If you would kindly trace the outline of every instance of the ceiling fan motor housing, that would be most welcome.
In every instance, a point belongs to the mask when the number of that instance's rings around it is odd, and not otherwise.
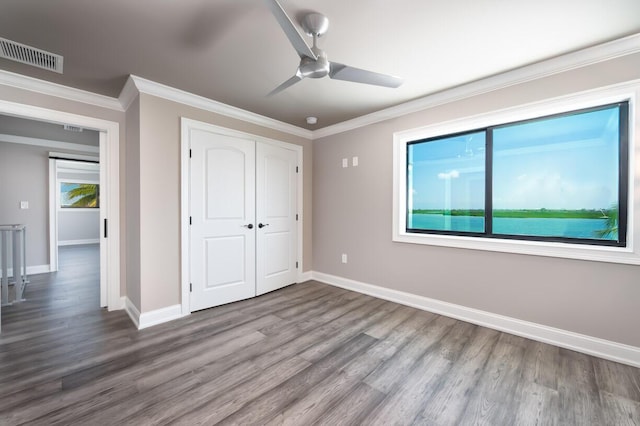
[[[302,58],[299,66],[299,71],[304,78],[321,78],[327,76],[330,70],[330,64],[324,51],[314,46],[312,49],[318,58],[315,61],[313,58],[305,57]]]

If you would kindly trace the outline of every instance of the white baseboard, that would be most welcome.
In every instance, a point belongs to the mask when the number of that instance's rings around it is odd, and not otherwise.
[[[46,265],[37,265],[27,266],[27,275],[34,275],[51,272],[51,269],[49,264],[44,264]]]
[[[123,307],[137,328],[142,329],[180,318],[182,317],[182,306],[179,304],[171,306],[148,312],[140,313],[137,307],[132,303],[128,297],[123,297]]]
[[[101,240],[97,239],[81,239],[79,240],[72,240],[58,241],[58,246],[83,245],[88,244],[99,244]]]
[[[127,296],[122,298],[123,302],[123,307],[125,311],[129,316],[136,327],[139,329],[140,317],[140,312],[130,300]]]
[[[140,314],[139,321],[138,329],[141,329],[149,327],[180,318],[182,317],[182,307],[179,303],[175,305]]]
[[[47,273],[51,272],[49,263],[45,265],[37,265],[27,266],[27,275],[35,275],[43,273]],[[13,268],[8,268],[7,272],[9,277],[13,277]],[[0,270],[0,279],[2,276],[2,270]]]
[[[305,272],[301,272],[298,277],[298,283],[300,283],[308,281],[312,279],[313,279],[312,276],[313,272],[311,271],[307,271]]]
[[[527,338],[602,358],[640,368],[640,348],[568,331],[472,308],[365,283],[328,274],[312,271],[312,279],[335,286],[380,298],[434,313]]]

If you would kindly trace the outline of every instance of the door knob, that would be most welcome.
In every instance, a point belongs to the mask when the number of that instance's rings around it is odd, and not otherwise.
[[[260,229],[264,227],[269,226],[269,224],[267,224],[260,223],[258,224],[258,228],[260,228]]]
[[[253,224],[249,224],[245,225],[242,225],[245,227],[249,229],[253,229]]]

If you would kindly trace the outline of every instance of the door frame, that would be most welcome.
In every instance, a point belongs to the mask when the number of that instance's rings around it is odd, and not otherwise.
[[[180,154],[181,168],[181,226],[181,298],[182,316],[190,315],[190,264],[191,260],[190,253],[189,225],[190,207],[190,183],[189,138],[191,130],[199,130],[208,131],[222,135],[246,139],[249,138],[255,141],[291,150],[296,152],[298,169],[296,185],[296,199],[298,213],[297,230],[297,255],[299,267],[297,271],[297,278],[296,282],[300,282],[302,278],[303,240],[303,175],[304,171],[303,164],[303,146],[292,144],[240,131],[234,130],[187,118],[181,116],[181,150]]]
[[[101,225],[107,217],[110,230],[107,239],[102,228],[100,240],[100,282],[101,306],[106,306],[109,311],[122,309],[122,302],[120,294],[120,226],[119,179],[119,123],[112,121],[24,104],[0,100],[0,114],[60,124],[66,124],[98,131],[100,132],[99,154],[101,195],[100,211]],[[57,259],[50,259],[50,262],[57,261]]]

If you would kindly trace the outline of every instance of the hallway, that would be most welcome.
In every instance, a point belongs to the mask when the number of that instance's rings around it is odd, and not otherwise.
[[[99,244],[64,246],[59,247],[59,272],[31,275],[25,293],[26,301],[2,308],[2,334],[6,336],[13,333],[18,328],[24,328],[28,326],[29,330],[41,329],[49,329],[66,325],[76,314],[95,315],[102,311],[99,307],[99,280],[100,276],[99,263]]]

